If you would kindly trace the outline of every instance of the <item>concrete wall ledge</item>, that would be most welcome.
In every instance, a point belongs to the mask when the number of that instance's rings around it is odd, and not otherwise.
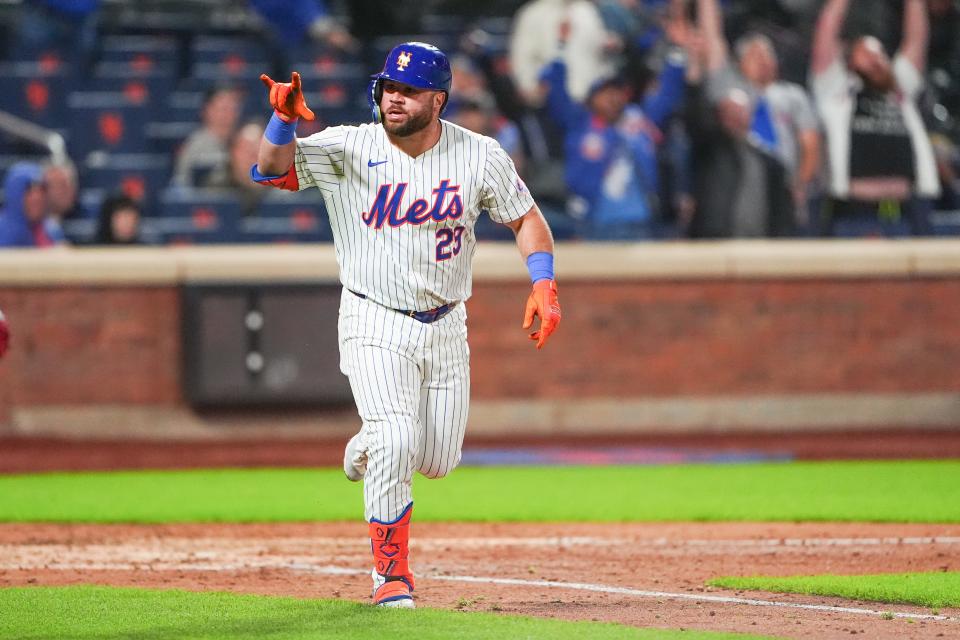
[[[659,434],[708,433],[712,434],[899,430],[905,428],[953,431],[960,429],[960,393],[858,393],[649,398],[592,398],[576,400],[476,400],[471,403],[468,435],[475,437],[558,436],[629,436]],[[52,405],[15,408],[12,422],[0,431],[0,435],[71,438],[163,440],[276,439],[348,438],[360,429],[360,421],[354,409],[268,413],[228,413],[201,415],[184,407],[112,405]]]
[[[559,280],[781,279],[954,277],[960,274],[960,239],[915,239],[907,240],[812,240],[634,243],[559,243],[556,250]],[[194,282],[329,282],[337,280],[337,265],[332,244],[272,246],[254,245],[203,247],[93,248],[64,248],[48,250],[0,250],[0,286],[57,286],[67,284],[94,286],[150,285],[160,286]],[[513,243],[480,243],[474,263],[477,281],[524,280],[527,275]]]

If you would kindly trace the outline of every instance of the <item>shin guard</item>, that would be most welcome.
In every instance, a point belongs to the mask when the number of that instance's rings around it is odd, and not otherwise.
[[[409,530],[413,503],[411,502],[396,520],[389,522],[382,522],[372,518],[369,524],[369,533],[374,560],[375,571],[387,581],[403,581],[412,591],[414,587],[413,575],[409,565]]]

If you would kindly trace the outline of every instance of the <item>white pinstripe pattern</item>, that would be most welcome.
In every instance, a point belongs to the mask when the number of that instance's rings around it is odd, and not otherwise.
[[[316,186],[323,192],[332,227],[342,282],[349,288],[362,293],[384,306],[401,309],[428,310],[449,302],[466,300],[471,294],[471,264],[476,245],[473,229],[481,210],[487,210],[494,221],[507,222],[523,216],[535,203],[518,176],[509,155],[494,141],[442,120],[441,138],[435,146],[414,159],[391,145],[381,125],[336,126],[297,141],[296,168],[300,189]],[[401,215],[419,198],[433,206],[434,192],[444,179],[456,187],[464,209],[462,218],[392,226],[386,223],[379,229],[370,228],[362,219],[362,214],[370,211],[380,188],[389,184],[391,196],[399,183],[408,184],[398,205]],[[437,261],[438,231],[442,228],[452,230],[462,225],[461,249],[448,259]],[[446,195],[440,209],[447,208],[454,194]]]
[[[502,224],[522,217],[534,204],[508,156],[495,141],[442,120],[441,137],[435,146],[414,158],[393,147],[381,125],[338,126],[297,141],[295,168],[301,188],[317,187],[323,193],[332,227],[343,290],[339,321],[341,369],[348,376],[362,422],[360,448],[368,457],[364,481],[365,519],[394,520],[412,500],[411,481],[415,470],[433,479],[448,474],[459,462],[469,406],[469,353],[464,302],[470,296],[472,259],[476,246],[474,226],[482,210]],[[454,310],[434,323],[424,324],[393,309],[424,311],[455,302]],[[393,217],[376,219],[375,201],[390,201],[402,182],[405,186]],[[366,295],[365,299],[353,295],[348,289]],[[459,197],[460,211],[452,202]]]
[[[342,296],[339,321],[341,369],[348,377],[362,423],[360,449],[367,451],[368,461],[364,481],[365,519],[394,520],[412,500],[411,482],[415,470],[433,479],[445,476],[459,463],[469,407],[469,350],[466,338],[466,310],[462,304],[435,323],[425,324],[368,300],[362,299],[344,289]]]

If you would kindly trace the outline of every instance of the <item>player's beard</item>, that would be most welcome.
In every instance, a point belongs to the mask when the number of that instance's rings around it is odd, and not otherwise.
[[[388,133],[396,137],[407,137],[421,131],[431,124],[433,115],[431,110],[425,109],[417,113],[408,113],[408,117],[405,122],[397,123],[393,123],[386,119],[383,122],[383,126]]]

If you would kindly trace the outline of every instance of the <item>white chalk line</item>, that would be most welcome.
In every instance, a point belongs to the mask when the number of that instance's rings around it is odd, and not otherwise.
[[[925,620],[954,621],[958,619],[942,615],[884,611],[861,608],[794,603],[780,601],[743,598],[738,597],[652,591],[587,583],[452,575],[424,575],[427,579],[457,582],[566,589],[661,599],[688,600],[698,602],[704,602],[798,609],[822,612],[845,613],[876,616],[891,615],[895,618]],[[288,565],[290,569],[330,575],[368,575],[370,571],[365,571],[333,566],[320,566],[294,564]]]
[[[942,615],[884,611],[862,608],[796,603],[725,596],[654,591],[587,583],[439,574],[424,574],[423,578],[441,581],[564,589],[631,596],[644,598],[667,599],[782,608],[876,616],[891,615],[895,618],[923,620],[954,621],[959,619]],[[295,571],[326,575],[369,575],[370,571],[332,565],[317,565],[306,562],[255,561],[240,563],[193,563],[187,564],[158,562],[154,563],[138,562],[86,563],[50,563],[43,568],[50,570],[115,571],[147,570],[152,571],[210,572],[248,571],[254,569],[271,569]],[[0,569],[23,569],[24,566],[11,565],[0,565]]]
[[[649,539],[611,538],[580,536],[556,536],[552,537],[435,538],[422,539],[414,545],[425,549],[450,546],[478,548],[512,546],[536,547],[587,546],[678,547],[773,548],[885,546],[912,545],[960,545],[960,537],[940,536],[817,538],[711,539],[678,540],[664,537]],[[0,569],[15,570],[34,569],[92,571],[127,571],[136,570],[193,572],[246,571],[257,569],[289,570],[332,575],[367,575],[369,571],[333,566],[322,566],[309,563],[248,558],[243,562],[216,562],[218,556],[236,554],[237,548],[227,552],[199,550],[194,545],[209,545],[215,550],[224,539],[206,539],[144,540],[156,550],[187,545],[195,548],[188,556],[173,562],[149,556],[150,552],[142,548],[137,559],[109,562],[58,562],[24,563],[23,552],[31,555],[25,546],[50,552],[52,547],[60,547],[61,554],[65,545],[0,545],[8,551],[19,550],[21,562],[0,563]],[[722,596],[651,591],[587,583],[450,575],[426,575],[432,579],[459,582],[554,588],[662,599],[673,599],[877,616],[892,615],[896,618],[952,621],[957,619],[941,615],[878,611],[872,609],[796,603]],[[265,545],[343,546],[366,545],[367,539],[359,537],[285,538],[248,541],[243,545],[247,551]],[[118,551],[122,548],[129,553],[132,543],[119,545],[88,545],[85,550]],[[68,545],[73,553],[81,552],[86,545]]]

